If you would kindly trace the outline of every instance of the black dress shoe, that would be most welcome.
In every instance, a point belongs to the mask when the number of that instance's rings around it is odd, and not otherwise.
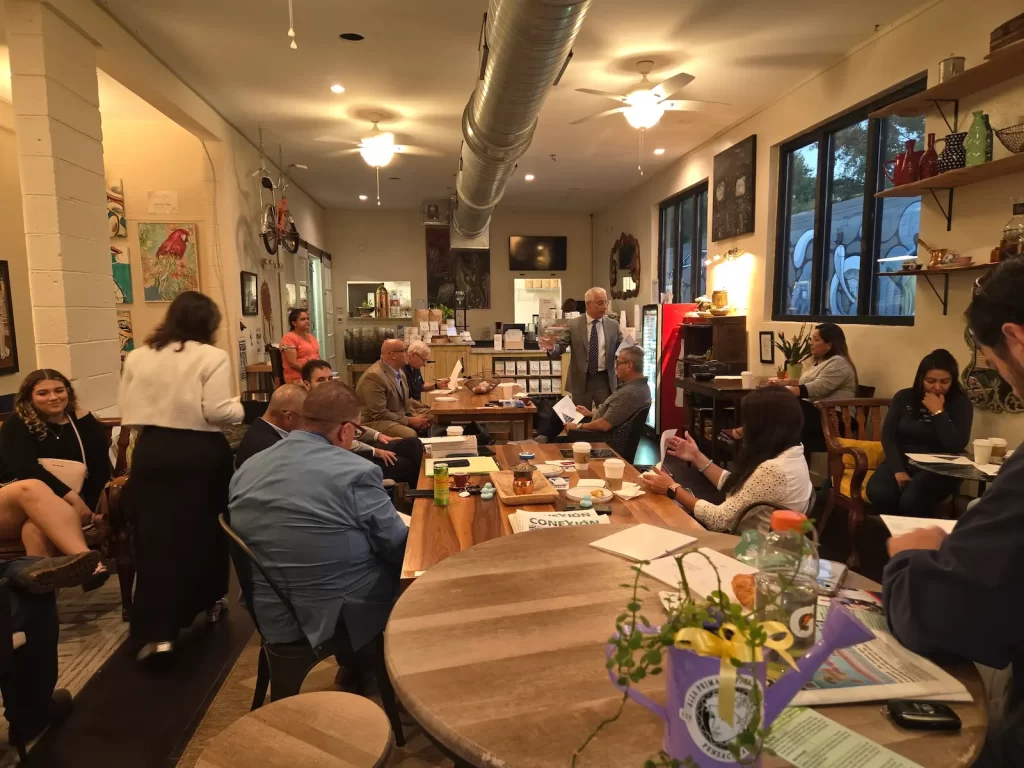
[[[67,689],[55,689],[51,697],[46,721],[39,725],[20,734],[22,741],[27,744],[38,737],[50,726],[58,726],[68,719],[73,709],[73,697]]]
[[[94,577],[94,572],[100,560],[100,554],[92,549],[77,554],[51,558],[41,558],[15,573],[11,579],[16,586],[36,594],[47,594],[59,588],[67,588],[89,583]]]

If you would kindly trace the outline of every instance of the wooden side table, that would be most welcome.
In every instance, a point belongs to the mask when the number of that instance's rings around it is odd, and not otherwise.
[[[289,697],[263,706],[238,720],[214,738],[199,757],[196,768],[291,768],[295,766],[321,766],[325,768],[380,768],[386,764],[393,745],[393,735],[387,717],[381,708],[365,697],[339,692],[316,692]]]

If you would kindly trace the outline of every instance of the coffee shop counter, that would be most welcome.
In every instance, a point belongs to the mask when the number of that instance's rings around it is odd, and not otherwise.
[[[491,347],[485,347],[460,344],[432,344],[431,349],[432,361],[425,366],[423,373],[425,380],[430,381],[450,374],[456,362],[461,359],[464,375],[469,376],[483,373],[493,374],[495,361],[515,360],[520,361],[545,361],[549,360],[545,352],[541,350],[496,351]],[[570,353],[566,352],[561,357],[560,391],[564,391],[570,358]],[[504,375],[516,378],[541,378],[537,376],[515,374],[511,375]],[[551,373],[548,378],[556,378]]]

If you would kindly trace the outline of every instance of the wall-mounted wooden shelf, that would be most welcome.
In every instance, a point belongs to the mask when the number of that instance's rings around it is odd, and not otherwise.
[[[925,190],[958,188],[1016,173],[1024,172],[1024,153],[1005,157],[979,165],[957,169],[922,180],[902,185],[876,193],[876,198],[899,197],[913,197],[921,195]]]
[[[976,272],[990,269],[996,265],[992,263],[981,263],[964,266],[955,266],[943,268],[930,268],[914,271],[879,272],[879,277],[924,277],[943,306],[943,316],[947,315],[949,282],[949,275],[964,272]],[[932,280],[932,275],[942,279],[943,289],[941,295]]]
[[[350,316],[346,319],[349,321],[364,322],[377,322],[384,323],[388,322],[409,321],[411,322],[414,319],[410,316],[404,317],[389,317],[383,318],[356,316]]]
[[[869,114],[870,118],[881,118],[891,116],[902,116],[907,117],[919,115],[943,102],[954,102],[1000,84],[1024,73],[1024,40],[1005,47],[991,54],[987,60],[976,66],[966,69],[963,74],[933,86],[921,92]]]

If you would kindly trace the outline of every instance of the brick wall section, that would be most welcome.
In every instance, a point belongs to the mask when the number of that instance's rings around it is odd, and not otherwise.
[[[108,239],[102,141],[94,44],[37,0],[6,0],[7,39],[10,49],[13,101],[38,366],[60,369],[74,381],[83,408],[108,412],[116,406],[120,361]]]

